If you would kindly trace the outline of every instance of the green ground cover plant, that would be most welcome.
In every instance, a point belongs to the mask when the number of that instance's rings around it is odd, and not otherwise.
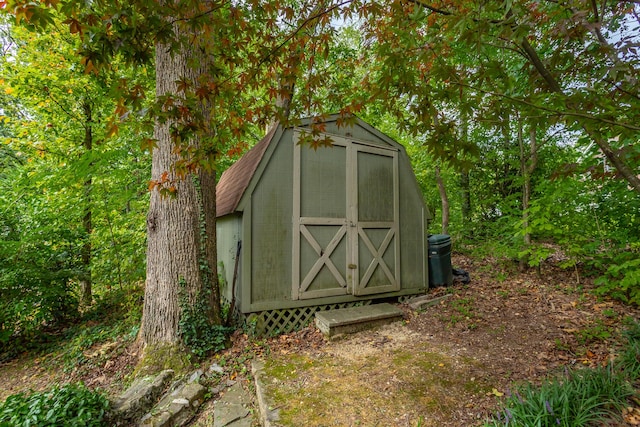
[[[109,406],[109,402],[106,396],[98,391],[93,391],[81,384],[70,384],[63,386],[55,386],[47,391],[13,395],[0,405],[0,426],[4,427],[57,426],[61,427],[72,426],[90,426],[94,427],[107,426],[107,417]]]

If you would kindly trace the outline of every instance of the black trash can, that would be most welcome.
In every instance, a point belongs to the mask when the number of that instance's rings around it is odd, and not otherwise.
[[[428,237],[429,276],[430,286],[450,286],[453,282],[453,274],[451,262],[451,239],[449,235],[443,234],[435,234]]]

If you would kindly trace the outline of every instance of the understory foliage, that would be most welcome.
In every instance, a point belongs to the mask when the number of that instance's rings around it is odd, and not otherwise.
[[[482,142],[479,155],[466,170],[446,164],[441,167],[441,174],[449,196],[450,212],[449,234],[453,237],[453,251],[466,251],[480,258],[488,256],[523,262],[526,267],[539,268],[552,260],[562,267],[576,273],[576,280],[582,282],[586,275],[595,279],[597,292],[634,304],[640,304],[640,197],[630,190],[625,182],[619,179],[603,159],[590,159],[572,133],[537,135],[548,140],[537,152],[537,167],[531,175],[531,196],[528,208],[523,208],[523,178],[518,164],[519,148],[515,143],[507,144],[502,133],[498,135],[476,125],[472,138]],[[435,167],[439,163],[426,153],[420,142],[399,132],[393,119],[384,114],[366,118],[406,146],[427,205],[435,217],[429,224],[429,233],[440,233],[442,212],[439,192],[435,184]],[[524,234],[531,235],[531,244],[525,244]],[[509,138],[517,138],[517,133],[509,131]],[[469,203],[465,212],[465,193]],[[522,217],[526,211],[527,223]]]
[[[628,378],[637,383],[640,378],[640,322],[634,321],[627,330],[623,334],[627,341],[626,345],[617,360],[617,368]]]
[[[70,278],[74,275],[74,255],[68,243],[61,240],[61,233],[56,233],[54,238],[58,241],[55,247],[51,242],[25,242],[12,250],[4,248],[2,260],[0,288],[2,292],[3,318],[0,322],[4,328],[1,341],[6,342],[8,329],[7,322],[16,323],[18,328],[28,332],[39,323],[58,322],[72,319],[77,313],[77,300],[69,283]]]
[[[533,426],[550,427],[554,426],[571,427],[606,425],[610,421],[618,419],[622,409],[628,406],[628,399],[638,394],[633,387],[640,377],[640,323],[633,321],[626,333],[627,343],[619,357],[612,363],[605,367],[576,369],[566,369],[562,375],[545,380],[539,387],[527,383],[508,393],[503,407],[490,422],[485,423],[485,426]]]
[[[36,426],[58,426],[62,427],[83,426],[101,427],[108,425],[106,419],[109,407],[109,402],[105,394],[97,391],[93,391],[80,384],[69,384],[61,387],[57,386],[46,391],[27,394],[17,394],[8,397],[4,403],[0,404],[0,426],[19,426],[23,427]]]
[[[0,185],[0,258],[0,353],[17,352],[29,341],[39,342],[41,335],[70,326],[88,311],[93,302],[109,297],[110,292],[130,287],[144,278],[144,214],[148,201],[146,182],[150,160],[140,151],[138,138],[146,133],[138,123],[120,127],[118,134],[109,134],[108,117],[117,103],[109,96],[110,86],[132,71],[115,63],[115,73],[99,77],[85,74],[76,53],[78,44],[64,26],[57,25],[44,35],[11,24],[2,14],[0,27],[3,49],[0,61]],[[135,78],[142,93],[152,82],[152,77],[141,72]],[[85,296],[80,286],[82,282],[91,284]]]
[[[53,336],[49,336],[42,331],[29,342],[26,337],[13,337],[10,348],[0,347],[0,362],[25,350],[35,350],[39,354],[40,366],[59,371],[78,377],[103,368],[108,360],[123,351],[121,347],[135,341],[140,322],[142,290],[140,286],[111,291],[108,295],[98,297],[95,305],[74,324],[57,333]],[[0,402],[0,426],[6,427],[41,426],[108,426],[113,424],[108,421],[110,404],[106,394],[99,390],[92,390],[80,383],[57,385],[44,391],[14,394],[8,397],[4,402]],[[114,379],[125,380],[126,372],[116,372]],[[107,348],[112,350],[101,352],[94,349]],[[108,347],[101,347],[106,343]]]
[[[131,343],[136,337],[140,326],[142,293],[143,289],[139,284],[118,289],[96,297],[95,305],[81,314],[77,314],[73,320],[62,324],[58,323],[47,325],[37,324],[28,334],[24,330],[20,334],[14,333],[8,342],[0,345],[0,362],[10,360],[26,352],[34,352],[42,354],[45,363],[51,363],[52,369],[79,374],[104,366],[105,358],[111,357],[109,353],[97,357],[88,357],[92,352],[92,347],[111,342],[117,342],[121,344]]]
[[[0,348],[8,343],[15,333],[32,338],[42,326],[68,323],[79,316],[77,292],[71,280],[78,277],[81,263],[78,242],[82,239],[80,230],[63,225],[60,216],[61,210],[66,208],[59,205],[57,210],[52,209],[43,198],[22,199],[7,186],[8,191],[0,195],[3,208],[0,212],[0,283],[0,291],[3,297],[0,303]],[[20,183],[24,175],[12,174],[13,183]],[[73,220],[69,214],[67,220]]]
[[[560,260],[560,266],[572,269],[578,268],[586,274],[596,277],[597,292],[610,295],[627,303],[640,304],[640,197],[628,191],[624,182],[599,179],[594,180],[584,173],[554,178],[549,182],[537,184],[539,193],[533,200],[529,209],[530,221],[527,229],[535,237],[532,245],[523,248],[519,255],[528,255],[529,265],[536,266],[544,262],[556,249],[544,243],[553,243],[562,249],[564,256]],[[522,220],[517,220],[514,226],[522,228]],[[515,235],[521,235],[522,231],[518,231]]]
[[[102,354],[98,357],[88,357],[94,347],[109,343],[127,344],[133,342],[136,338],[140,325],[143,290],[139,284],[115,290],[97,298],[96,303],[74,324],[64,329],[58,337],[48,337],[44,334],[38,339],[31,342],[14,340],[13,344],[19,348],[36,349],[44,353],[53,351],[61,355],[54,361],[58,367],[66,372],[73,372],[77,375],[103,367],[106,359],[113,356],[109,353]]]

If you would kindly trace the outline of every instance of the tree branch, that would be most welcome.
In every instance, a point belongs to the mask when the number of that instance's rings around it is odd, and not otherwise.
[[[440,14],[442,15],[449,16],[453,15],[453,13],[430,5],[421,0],[405,0],[407,1],[414,4],[418,5],[434,13]]]
[[[318,12],[308,17],[293,31],[289,34],[277,45],[272,49],[263,57],[260,60],[255,66],[253,72],[248,80],[254,79],[258,72],[258,69],[270,58],[287,44],[311,22],[326,14],[327,14],[336,9],[352,2],[354,0],[346,0],[339,3],[335,4],[329,8]],[[238,77],[238,74],[225,80],[224,84]]]
[[[617,83],[609,79],[602,80],[608,83],[612,86],[618,91],[624,94],[637,99],[640,100],[640,95],[636,94],[624,89]]]
[[[526,105],[533,108],[551,113],[558,116],[564,116],[578,118],[582,118],[600,122],[617,127],[636,131],[640,131],[640,126],[616,121],[580,112],[567,109],[567,110],[560,111],[546,106],[533,103],[524,99],[511,96],[498,92],[487,90],[457,81],[455,84],[478,92],[487,95],[493,96],[511,101],[515,103]]]
[[[179,18],[176,18],[172,20],[168,20],[166,25],[163,26],[167,27],[181,21],[187,21],[200,18],[210,14],[216,11],[221,9],[227,4],[231,4],[230,0],[225,0],[211,8],[198,14],[191,16],[187,16]]]
[[[86,129],[86,125],[82,119],[68,110],[59,102],[55,99],[51,93],[48,88],[45,88],[47,95],[65,114],[76,121],[85,129]]]

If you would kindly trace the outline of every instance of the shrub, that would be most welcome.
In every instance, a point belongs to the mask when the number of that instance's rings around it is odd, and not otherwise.
[[[606,269],[603,275],[597,279],[595,283],[597,287],[596,291],[600,294],[607,294],[615,298],[628,303],[640,304],[640,251],[638,251],[638,243],[634,251],[623,251],[610,258],[605,266]]]
[[[4,403],[0,404],[0,425],[16,427],[43,426],[107,426],[106,417],[109,406],[109,402],[104,394],[89,389],[80,383],[56,387],[44,392],[35,392],[27,395],[22,393],[9,396]]]
[[[77,254],[73,253],[72,243],[67,242],[57,243],[34,241],[12,242],[0,239],[0,293],[2,297],[0,304],[0,352],[7,350],[18,350],[14,344],[18,336],[24,340],[30,340],[40,333],[44,325],[55,326],[68,324],[79,316],[77,299],[72,281],[77,274]]]

